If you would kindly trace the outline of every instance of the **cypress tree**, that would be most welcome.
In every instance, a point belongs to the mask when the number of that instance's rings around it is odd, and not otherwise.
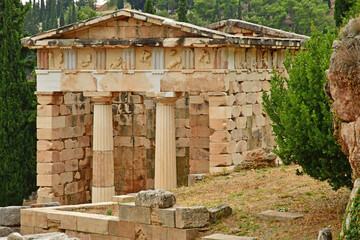
[[[44,0],[41,0],[40,11],[40,21],[44,21],[45,19],[45,13],[46,11],[45,4]]]
[[[188,22],[187,15],[188,8],[187,5],[187,0],[179,0],[179,8],[177,9],[178,17],[178,21],[184,22]]]
[[[15,205],[21,205],[24,198],[28,197],[36,188],[36,126],[35,122],[36,116],[36,99],[31,88],[26,76],[26,72],[24,66],[24,56],[20,42],[23,30],[23,23],[26,11],[20,0],[2,0],[0,3],[0,170],[0,206]]]
[[[220,4],[219,0],[216,0],[215,10],[214,17],[213,21],[215,22],[220,21]]]
[[[237,15],[239,20],[243,19],[242,18],[242,2],[243,1],[239,0],[238,5],[238,14]]]
[[[154,8],[152,0],[146,0],[144,7],[144,12],[146,13],[155,14],[155,8]]]
[[[121,9],[124,8],[124,0],[117,0],[117,9]]]
[[[346,18],[348,13],[353,5],[354,4],[352,0],[335,0],[335,4],[334,15],[335,23],[337,27],[341,27],[341,26],[343,22],[344,18]]]

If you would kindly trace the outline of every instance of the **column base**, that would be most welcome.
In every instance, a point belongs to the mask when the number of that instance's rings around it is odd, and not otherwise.
[[[112,198],[115,194],[115,188],[114,186],[112,187],[92,187],[92,203],[104,202],[108,202],[112,200]]]

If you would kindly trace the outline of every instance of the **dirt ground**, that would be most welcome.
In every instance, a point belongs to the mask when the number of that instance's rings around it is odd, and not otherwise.
[[[245,171],[237,173],[232,173],[226,176],[218,176],[210,177],[189,187],[184,187],[173,191],[177,197],[177,205],[186,206],[204,205],[209,208],[225,203],[234,209],[232,216],[211,225],[209,230],[206,234],[214,232],[219,233],[258,237],[258,239],[288,239],[294,240],[317,239],[318,231],[325,227],[329,227],[331,230],[335,239],[340,235],[342,216],[345,210],[350,191],[344,187],[335,192],[331,188],[326,182],[321,182],[313,179],[306,175],[298,176],[294,173],[299,166],[285,166],[281,167]],[[256,216],[259,212],[269,210],[299,212],[304,214],[303,218],[288,222],[284,222],[260,220]]]
[[[193,206],[202,205],[210,208],[225,203],[233,208],[233,214],[229,217],[204,228],[201,236],[213,233],[220,233],[256,237],[260,240],[264,239],[299,240],[317,239],[318,232],[325,227],[330,228],[336,240],[340,233],[342,217],[344,213],[350,190],[343,188],[335,192],[327,183],[315,180],[306,175],[298,176],[295,173],[298,166],[293,165],[257,170],[250,170],[237,173],[231,173],[223,172],[222,175],[208,177],[192,186],[179,188],[173,191],[177,198],[177,206]],[[259,213],[266,210],[272,210],[304,213],[304,217],[290,222],[284,222],[261,220],[255,216]],[[118,210],[116,206],[108,209],[103,208],[93,209],[79,209],[76,211],[99,214],[118,216]]]

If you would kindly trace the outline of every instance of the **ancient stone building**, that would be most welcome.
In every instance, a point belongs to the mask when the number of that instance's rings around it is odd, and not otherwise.
[[[187,184],[189,174],[206,173],[227,167],[242,161],[242,153],[251,149],[273,145],[271,126],[262,109],[262,91],[269,91],[272,68],[284,74],[283,60],[288,49],[292,54],[300,48],[306,37],[240,21],[232,20],[218,23],[205,28],[131,10],[121,10],[110,14],[73,24],[23,39],[23,45],[38,51],[37,89],[38,105],[37,134],[38,139],[37,166],[38,202],[59,201],[64,204],[106,201],[113,195],[127,193],[151,188],[170,189]]]

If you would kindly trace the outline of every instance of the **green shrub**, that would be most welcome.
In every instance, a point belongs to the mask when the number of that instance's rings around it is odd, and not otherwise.
[[[286,164],[295,163],[301,166],[303,172],[316,179],[324,181],[327,180],[334,190],[344,186],[351,187],[351,168],[346,156],[343,153],[339,144],[333,135],[333,120],[330,108],[331,102],[329,98],[325,95],[324,86],[327,81],[324,71],[328,69],[332,48],[332,43],[335,38],[334,35],[328,34],[324,35],[314,28],[311,37],[304,45],[305,50],[298,52],[293,59],[288,55],[284,65],[289,75],[288,79],[275,74],[271,82],[270,94],[264,93],[263,98],[265,111],[273,122],[273,130],[275,134],[277,146],[275,152],[283,161]]]

